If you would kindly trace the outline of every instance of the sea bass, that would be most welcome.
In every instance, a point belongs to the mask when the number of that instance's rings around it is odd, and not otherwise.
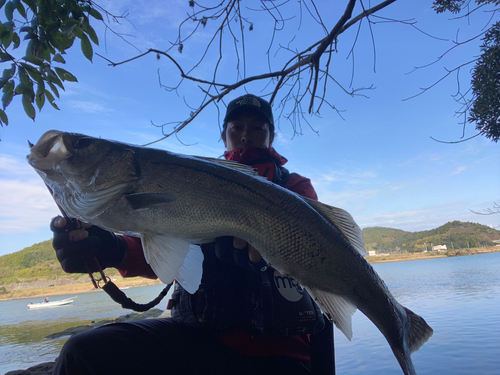
[[[205,243],[222,236],[232,236],[243,239],[256,248],[270,265],[282,274],[292,276],[305,287],[324,312],[348,338],[352,337],[351,317],[357,308],[373,322],[386,338],[404,373],[408,375],[416,374],[410,355],[428,340],[433,332],[425,320],[397,302],[384,283],[363,256],[365,251],[360,229],[347,212],[300,196],[260,177],[250,167],[225,160],[189,156],[76,134],[52,130],[45,133],[32,148],[27,160],[51,190],[55,201],[71,216],[112,231],[141,237],[146,259],[162,282],[169,283],[176,277],[187,256],[196,244]]]

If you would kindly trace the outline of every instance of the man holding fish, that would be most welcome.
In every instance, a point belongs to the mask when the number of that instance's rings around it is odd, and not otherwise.
[[[170,318],[113,324],[75,335],[63,346],[54,374],[125,374],[154,373],[183,374],[309,374],[312,367],[315,374],[333,374],[333,328],[305,289],[291,277],[282,275],[267,264],[255,247],[239,237],[226,236],[216,238],[214,242],[201,244],[202,270],[201,283],[178,279],[169,307],[173,311]],[[261,98],[248,94],[229,102],[223,126],[222,138],[226,147],[224,159],[251,166],[263,177],[302,196],[318,200],[309,179],[288,171],[282,166],[288,161],[272,148],[274,137],[274,120],[270,104]],[[116,267],[124,277],[162,278],[161,272],[144,253],[140,238],[131,236],[119,236],[98,227],[82,223],[82,229],[67,232],[65,218],[57,217],[50,223],[54,234],[53,245],[63,269],[67,272],[88,272],[84,265],[96,257],[102,267]]]

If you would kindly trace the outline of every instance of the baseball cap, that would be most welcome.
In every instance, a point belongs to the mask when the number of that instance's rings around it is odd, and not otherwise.
[[[274,120],[272,110],[270,104],[265,100],[259,97],[252,94],[247,94],[237,98],[233,100],[228,104],[224,122],[228,122],[231,118],[239,109],[243,108],[247,108],[252,109],[260,113],[269,122],[270,126],[274,129]]]

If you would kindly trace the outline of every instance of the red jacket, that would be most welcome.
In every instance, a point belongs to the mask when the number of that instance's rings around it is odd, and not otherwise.
[[[308,335],[286,336],[257,336],[253,337],[241,330],[221,331],[217,337],[234,350],[244,355],[257,356],[264,356],[279,355],[292,357],[304,360],[310,360]],[[153,271],[146,261],[144,256],[140,239],[135,237],[123,236],[128,246],[128,253],[126,259],[117,267],[123,277],[132,277],[139,276],[153,279],[157,278]],[[271,157],[278,166],[284,165],[288,160],[280,155],[272,147],[265,149],[259,148],[237,149],[224,152],[224,158],[252,166],[254,162]],[[292,172],[284,187],[300,195],[317,200],[317,195],[309,179]],[[263,176],[262,164],[254,165]],[[272,181],[272,175],[267,177]]]

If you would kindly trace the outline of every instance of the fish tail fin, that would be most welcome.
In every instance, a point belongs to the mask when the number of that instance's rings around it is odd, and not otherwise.
[[[433,332],[432,328],[428,325],[424,319],[407,308],[402,306],[407,316],[408,328],[404,343],[399,342],[397,345],[393,345],[390,340],[388,340],[392,350],[405,375],[417,375],[411,358],[411,354],[416,351],[432,336]]]
[[[433,335],[433,330],[422,317],[416,314],[407,308],[403,306],[404,309],[409,319],[410,323],[410,330],[408,333],[408,346],[411,354],[416,351]]]

